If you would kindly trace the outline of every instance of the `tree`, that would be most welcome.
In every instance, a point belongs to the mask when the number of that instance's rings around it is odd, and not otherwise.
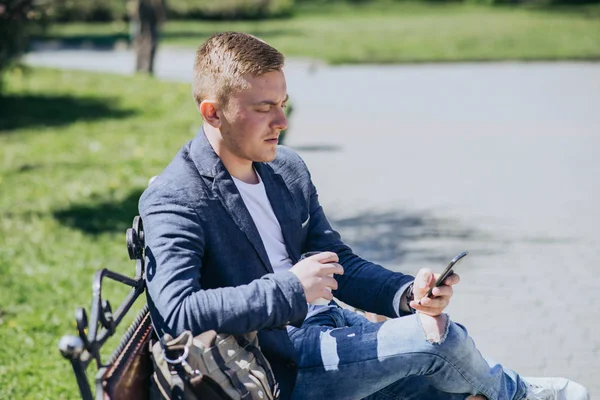
[[[43,12],[37,4],[35,0],[3,0],[0,4],[0,76],[9,67],[19,60],[20,56],[24,53],[27,47],[28,39],[33,30],[43,27]]]

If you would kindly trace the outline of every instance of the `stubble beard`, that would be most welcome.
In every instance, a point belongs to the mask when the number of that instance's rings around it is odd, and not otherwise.
[[[270,162],[276,159],[277,153],[276,145],[272,151],[268,146],[263,140],[262,144],[263,148],[258,149],[254,151],[251,147],[247,153],[244,149],[237,138],[229,132],[222,137],[229,152],[239,159],[254,162]]]

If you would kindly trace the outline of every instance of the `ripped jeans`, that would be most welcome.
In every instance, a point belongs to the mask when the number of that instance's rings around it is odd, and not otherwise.
[[[338,307],[329,309],[305,320],[301,328],[290,328],[289,336],[299,354],[298,376],[292,399],[338,400],[362,399],[375,400],[408,399],[464,399],[471,394],[482,394],[491,400],[524,399],[526,387],[517,373],[483,358],[464,327],[449,320],[446,329],[439,343],[428,341],[417,314],[378,323],[369,322],[364,316]]]

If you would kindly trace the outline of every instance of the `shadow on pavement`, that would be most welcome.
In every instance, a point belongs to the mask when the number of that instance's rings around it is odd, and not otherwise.
[[[138,189],[133,191],[123,201],[106,201],[91,205],[75,205],[67,209],[56,211],[53,216],[62,224],[70,227],[78,229],[88,234],[95,235],[106,233],[121,233],[125,234],[126,230],[131,227],[131,222],[135,216],[139,214],[138,209],[138,201],[144,189]]]
[[[447,250],[448,246],[439,246],[444,242],[455,242],[463,245],[472,244],[488,235],[473,228],[464,226],[460,222],[448,219],[437,218],[426,213],[394,211],[364,212],[356,216],[339,219],[331,219],[332,226],[340,232],[344,241],[349,244],[355,253],[366,259],[385,264],[400,264],[410,253],[411,259],[438,263],[443,266],[456,254],[448,254]],[[457,252],[465,249],[457,247]],[[477,250],[480,255],[484,251]],[[488,248],[485,252],[490,253]]]
[[[434,217],[425,213],[407,213],[399,211],[387,211],[383,212],[364,212],[350,217],[330,220],[333,227],[340,232],[344,241],[351,246],[353,251],[366,259],[385,264],[399,264],[409,253],[412,260],[428,261],[443,264],[447,263],[454,254],[448,254],[446,246],[434,245],[447,241],[465,244],[484,239],[487,235],[473,228],[465,227],[456,221]],[[144,189],[133,190],[123,201],[105,201],[90,205],[75,205],[63,210],[55,211],[54,216],[60,223],[92,235],[107,233],[123,233],[130,227],[133,217],[138,215],[138,201]],[[457,252],[465,249],[457,248]],[[480,255],[484,251],[477,250]]]
[[[339,145],[325,144],[320,144],[316,145],[309,145],[291,146],[292,149],[299,152],[337,152],[342,151],[343,147]]]
[[[110,118],[125,118],[134,114],[134,110],[126,110],[112,106],[116,102],[109,99],[99,100],[95,98],[64,96],[45,96],[27,95],[21,96],[9,95],[0,98],[0,135],[14,129],[51,126],[60,126],[83,120],[88,121]]]

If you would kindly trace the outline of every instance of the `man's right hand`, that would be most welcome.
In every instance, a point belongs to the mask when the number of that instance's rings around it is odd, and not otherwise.
[[[295,274],[302,284],[307,302],[311,303],[319,298],[324,298],[330,300],[334,298],[330,290],[336,290],[338,287],[337,281],[330,275],[335,274],[344,274],[343,267],[338,263],[339,259],[336,253],[332,252],[323,252],[318,254],[305,258],[293,266],[289,271]]]

